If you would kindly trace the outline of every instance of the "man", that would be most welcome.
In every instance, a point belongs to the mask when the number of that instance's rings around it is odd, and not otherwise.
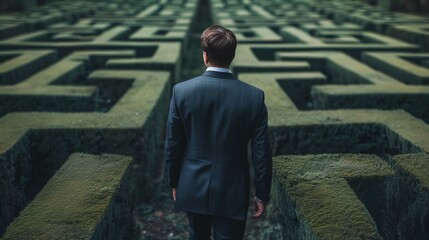
[[[243,239],[249,203],[249,164],[247,158],[247,148],[249,140],[251,140],[252,159],[255,172],[254,180],[256,192],[254,218],[258,218],[264,213],[269,197],[272,173],[272,162],[267,123],[268,116],[263,91],[236,79],[228,68],[233,60],[237,43],[235,35],[230,30],[218,25],[213,25],[205,30],[200,37],[204,62],[208,69],[202,75],[174,86],[166,129],[166,136],[164,156],[166,161],[170,163],[170,180],[176,211],[186,211],[189,222],[189,239],[210,239],[212,227],[214,239]]]

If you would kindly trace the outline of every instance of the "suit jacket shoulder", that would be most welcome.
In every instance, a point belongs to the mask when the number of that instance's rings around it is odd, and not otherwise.
[[[175,90],[180,92],[191,86],[195,84],[197,84],[203,80],[208,80],[208,78],[216,78],[228,80],[234,80],[235,84],[246,91],[248,91],[252,93],[253,94],[258,95],[260,96],[264,94],[263,90],[254,86],[244,82],[235,77],[233,74],[217,72],[205,72],[205,73],[201,75],[182,82],[178,83],[173,87],[173,91]]]

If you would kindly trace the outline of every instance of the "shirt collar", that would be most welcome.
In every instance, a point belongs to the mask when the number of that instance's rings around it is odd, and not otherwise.
[[[213,71],[218,72],[231,73],[232,75],[232,71],[230,69],[217,67],[207,67],[206,71]]]

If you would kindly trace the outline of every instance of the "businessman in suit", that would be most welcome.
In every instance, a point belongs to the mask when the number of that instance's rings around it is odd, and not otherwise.
[[[173,89],[166,129],[166,137],[164,155],[166,161],[170,163],[170,183],[175,204],[173,208],[177,211],[186,211],[189,222],[189,239],[209,239],[213,230],[214,239],[243,239],[249,204],[250,181],[249,176],[249,163],[247,157],[247,147],[250,139],[252,159],[255,172],[254,181],[256,193],[255,200],[255,212],[252,218],[258,219],[264,212],[269,199],[272,174],[272,158],[267,123],[268,117],[262,90],[238,80],[228,68],[234,58],[237,41],[233,32],[219,25],[213,25],[205,30],[200,37],[204,63],[208,68],[202,75],[175,85]]]

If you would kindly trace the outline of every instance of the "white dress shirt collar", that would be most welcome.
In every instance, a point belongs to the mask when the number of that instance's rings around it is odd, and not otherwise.
[[[206,71],[214,71],[218,72],[231,73],[232,75],[232,71],[230,69],[217,67],[207,67]]]

